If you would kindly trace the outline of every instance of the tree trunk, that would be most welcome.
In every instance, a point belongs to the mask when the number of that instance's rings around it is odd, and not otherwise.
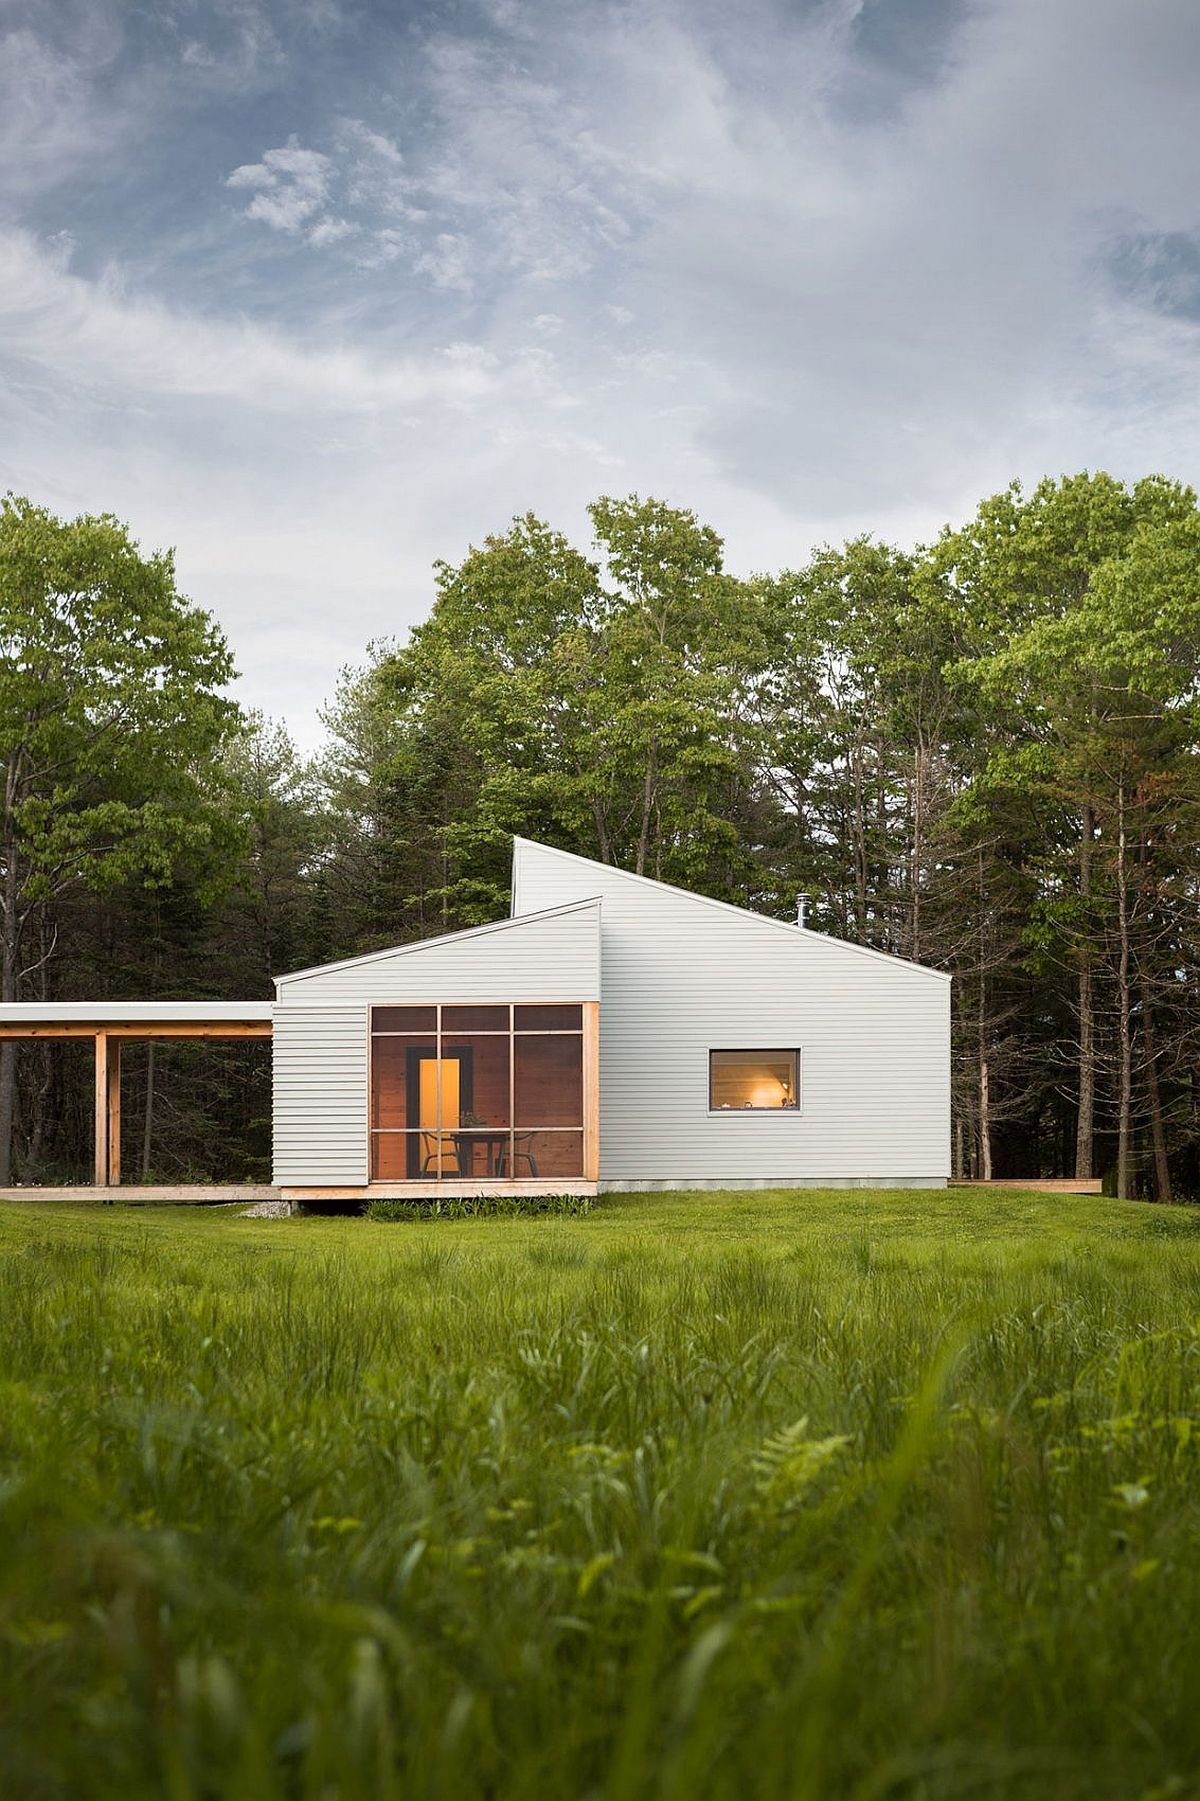
[[[992,1179],[991,1114],[986,1012],[986,988],[983,966],[981,941],[977,1018],[978,1090],[979,1104],[979,1173],[984,1182]]]
[[[912,822],[909,881],[910,888],[909,957],[914,961],[920,961],[921,945],[921,873],[923,862],[925,759],[922,746],[918,744],[914,750]]]
[[[1122,1199],[1130,1198],[1132,1183],[1131,1154],[1132,1054],[1130,972],[1130,946],[1124,779],[1123,773],[1118,788],[1117,890],[1118,912],[1118,1042],[1119,1046],[1117,1196]]]
[[[856,925],[858,942],[864,944],[868,942],[867,921],[867,895],[868,891],[867,868],[868,858],[862,750],[861,738],[851,750],[851,762],[854,804],[851,825],[855,878]]]
[[[652,740],[648,755],[644,780],[641,823],[636,855],[635,874],[645,875],[650,841],[651,824],[656,799],[657,779],[657,740]]]
[[[977,1048],[979,1175],[985,1182],[992,1179],[992,1162],[989,1051],[987,1021],[987,968],[990,934],[984,874],[983,849],[981,845],[978,851],[977,872],[978,876],[977,899],[978,908],[977,957],[978,992],[976,1030]]]
[[[28,1163],[36,1168],[41,1163],[46,1133],[47,1100],[51,1092],[55,1067],[50,1044],[43,1042],[32,1047],[38,1078],[33,1091],[26,1140],[26,1154]],[[47,998],[46,968],[53,945],[47,947],[46,921],[44,912],[39,912],[39,987],[38,999],[44,1002]]]
[[[15,1113],[16,1063],[17,1043],[13,1040],[5,1040],[0,1046],[0,1187],[7,1187],[11,1180],[12,1161],[11,1154]]]
[[[1161,1203],[1170,1203],[1173,1198],[1166,1137],[1156,1059],[1156,1047],[1149,980],[1143,972],[1139,982],[1143,1025],[1143,1047],[1145,1062],[1155,1180],[1155,1199]]]
[[[16,832],[14,815],[18,794],[18,758],[14,753],[9,759],[5,775],[3,916],[0,922],[0,1001],[11,1003],[18,999],[18,960],[20,927],[19,908],[20,900]],[[5,1040],[0,1045],[0,1188],[10,1184],[12,1171],[12,1145],[16,1095],[17,1045],[16,1040]]]
[[[980,1174],[983,1181],[990,1182],[993,1174],[992,1159],[989,1077],[989,1069],[987,1059],[981,1054],[979,1070],[979,1106]]]
[[[596,829],[599,860],[606,865],[612,863],[611,853],[605,813],[598,799],[594,799],[592,805],[593,815]]]
[[[1093,1152],[1095,1097],[1095,1033],[1093,967],[1087,922],[1078,955],[1078,996],[1079,1018],[1078,1069],[1078,1103],[1075,1169],[1075,1178],[1090,1178],[1093,1173]],[[1083,809],[1079,858],[1081,899],[1087,900],[1091,891],[1091,868],[1094,822],[1090,804]]]
[[[147,1046],[145,1102],[143,1114],[140,1171],[142,1183],[148,1182],[152,1165],[153,1110],[154,1102],[155,1072],[155,1043],[151,1038]]]

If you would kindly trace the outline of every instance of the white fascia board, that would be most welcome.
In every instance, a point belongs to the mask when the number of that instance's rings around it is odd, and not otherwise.
[[[140,1002],[130,1001],[21,1002],[0,1004],[0,1024],[40,1021],[47,1023],[192,1023],[271,1022],[273,1015],[273,1002],[256,1000],[252,1001],[177,1002],[167,1001]]]

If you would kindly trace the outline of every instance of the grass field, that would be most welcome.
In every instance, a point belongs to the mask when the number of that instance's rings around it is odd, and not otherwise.
[[[1032,1797],[1069,1801],[1194,1801],[1200,1783],[1200,1213],[1093,1199],[965,1192],[613,1197],[588,1219],[382,1225],[325,1219],[249,1222],[213,1212],[0,1206],[0,1791],[4,1796],[239,1801],[486,1797],[499,1801]]]

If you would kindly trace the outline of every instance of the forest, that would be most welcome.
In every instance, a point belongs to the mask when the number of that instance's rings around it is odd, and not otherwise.
[[[719,534],[684,508],[636,496],[596,500],[585,548],[531,513],[434,572],[429,616],[406,636],[355,648],[323,714],[323,749],[302,758],[284,725],[242,710],[228,697],[235,656],[214,618],[179,594],[171,555],[143,553],[128,528],[106,513],[67,521],[11,495],[0,510],[0,755],[4,768],[0,924],[3,999],[260,998],[283,971],[496,918],[507,912],[510,834],[518,833],[784,918],[806,894],[810,928],[944,968],[954,975],[953,1169],[965,1177],[1101,1176],[1114,1195],[1200,1200],[1200,1005],[1196,983],[1200,884],[1200,511],[1191,488],[1155,475],[1132,484],[1087,472],[995,494],[929,544],[904,550],[864,536],[775,573],[730,574]],[[126,1057],[126,1179],[266,1179],[269,1167],[269,1056],[260,1045],[131,1048]],[[85,1046],[0,1046],[0,1183],[84,1179],[91,1154],[91,1078]]]

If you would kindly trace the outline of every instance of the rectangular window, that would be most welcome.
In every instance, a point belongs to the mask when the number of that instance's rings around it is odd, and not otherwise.
[[[455,1005],[371,1009],[371,1179],[392,1181],[546,1179],[583,1173],[583,1010],[581,1006]]]
[[[709,1111],[774,1111],[797,1108],[799,1104],[800,1051],[793,1050],[712,1050],[709,1054]]]

